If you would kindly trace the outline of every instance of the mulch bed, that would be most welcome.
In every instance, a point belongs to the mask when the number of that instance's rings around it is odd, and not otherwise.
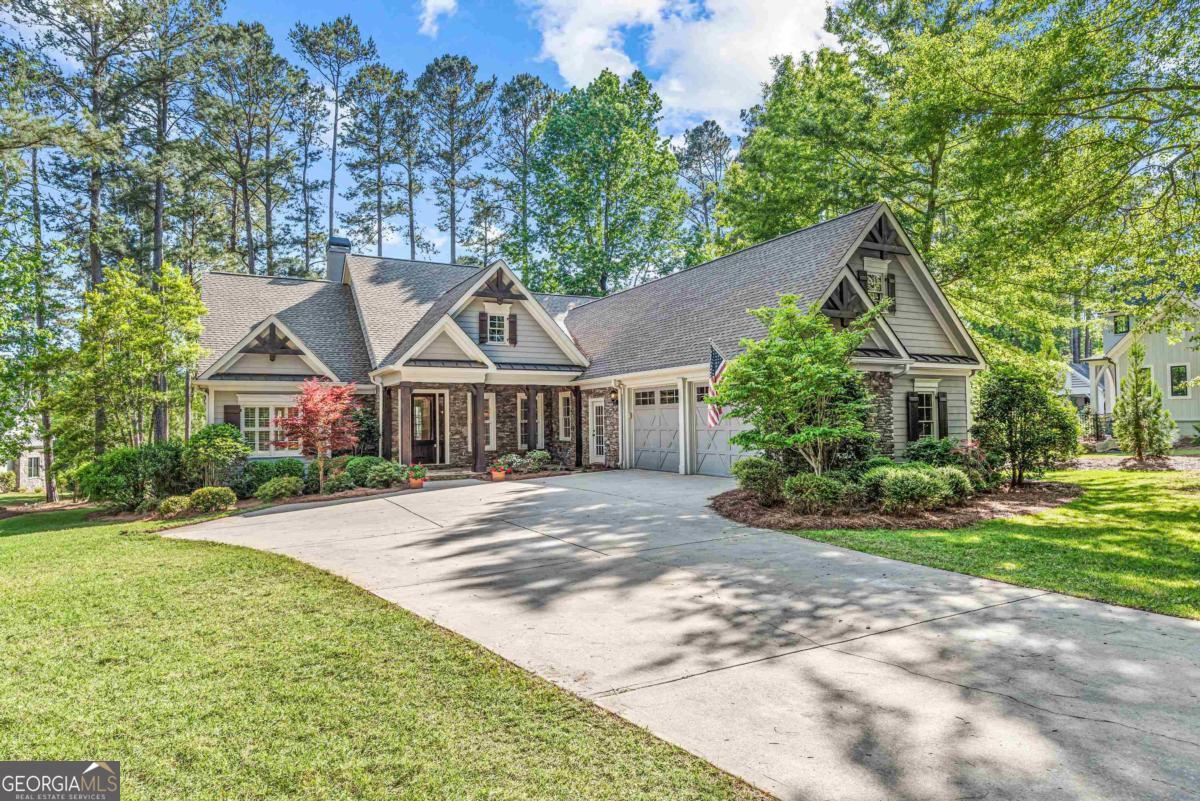
[[[867,509],[831,515],[805,515],[792,512],[785,506],[763,507],[749,490],[735,489],[714,497],[710,506],[724,517],[750,526],[782,530],[888,529],[952,529],[964,527],[986,520],[1040,512],[1059,506],[1079,496],[1082,490],[1078,486],[1054,482],[1035,482],[1013,491],[1004,488],[988,494],[977,496],[963,506],[908,515],[895,515]]]
[[[1149,457],[1141,463],[1133,456],[1120,455],[1111,456],[1092,456],[1077,458],[1071,465],[1072,469],[1087,470],[1103,470],[1116,469],[1132,471],[1162,471],[1185,470],[1200,470],[1200,457],[1182,456]]]

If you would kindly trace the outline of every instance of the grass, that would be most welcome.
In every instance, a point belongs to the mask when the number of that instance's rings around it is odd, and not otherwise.
[[[1053,479],[1082,485],[1085,493],[1068,504],[1040,514],[995,520],[958,530],[846,531],[800,531],[800,536],[890,558],[1131,607],[1200,620],[1200,476],[1195,473],[1147,473],[1112,471],[1071,471],[1049,475]]]
[[[0,519],[0,752],[7,759],[120,759],[126,799],[738,799],[759,797],[758,792],[704,762],[502,660],[489,652],[321,571],[280,556],[230,546],[164,539],[154,534],[155,524],[88,521],[82,509]]]
[[[0,507],[9,506],[22,505],[39,502],[44,500],[44,494],[40,492],[0,492]]]
[[[1128,452],[1117,450],[1103,452],[1086,452],[1078,454],[1079,458],[1111,457],[1113,456],[1124,457],[1132,455]],[[1200,447],[1190,447],[1184,447],[1174,448],[1169,451],[1168,455],[1173,456],[1200,456]]]

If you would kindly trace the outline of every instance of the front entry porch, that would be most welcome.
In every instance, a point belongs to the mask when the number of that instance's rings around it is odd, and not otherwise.
[[[480,384],[471,383],[441,384],[406,382],[383,388],[381,423],[382,456],[407,464],[424,464],[443,468],[482,472],[490,461],[506,454],[540,450],[548,451],[556,462],[572,468],[590,462],[588,442],[588,394],[574,387],[555,385]],[[582,417],[585,428],[575,425]]]

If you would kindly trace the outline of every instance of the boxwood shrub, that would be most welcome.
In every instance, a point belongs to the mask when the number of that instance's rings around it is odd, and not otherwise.
[[[303,490],[303,480],[297,476],[279,476],[264,483],[255,491],[255,497],[264,502],[269,502],[300,495]]]
[[[175,518],[187,514],[190,510],[190,497],[186,495],[174,495],[162,499],[157,506],[157,512],[160,517],[165,518]]]
[[[382,458],[377,456],[359,456],[350,459],[347,463],[344,471],[349,475],[355,486],[367,486],[367,477],[368,473],[372,468],[382,464],[387,464],[388,460]]]
[[[783,468],[779,463],[763,457],[748,456],[740,459],[732,465],[731,472],[737,480],[740,487],[753,493],[762,506],[776,506],[783,498],[784,483],[786,478]]]
[[[932,472],[942,480],[948,486],[948,502],[960,504],[968,500],[973,494],[972,482],[968,476],[962,469],[953,466],[935,467]]]
[[[935,508],[944,504],[950,495],[950,489],[944,480],[930,469],[894,469],[889,471],[882,481],[882,508],[885,512],[905,514]]]
[[[237,497],[233,490],[227,487],[201,487],[190,494],[189,499],[189,507],[192,512],[199,513],[207,513],[231,509],[236,505]]]
[[[795,511],[804,514],[823,514],[836,510],[841,506],[846,495],[846,483],[837,478],[826,475],[819,475],[808,473],[801,473],[788,478],[784,485],[783,494],[788,506]]]

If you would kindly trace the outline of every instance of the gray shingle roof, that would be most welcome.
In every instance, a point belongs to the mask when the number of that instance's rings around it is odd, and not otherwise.
[[[553,318],[568,311],[572,308],[600,299],[593,296],[569,295],[546,293],[532,293],[534,297]]]
[[[447,293],[458,287],[460,297],[479,274],[478,268],[467,266],[382,258],[351,254],[346,260],[365,329],[372,369],[389,363],[420,338],[453,304],[459,297],[448,298]]]
[[[710,338],[726,358],[739,351],[739,339],[762,337],[764,329],[746,310],[777,304],[779,294],[796,294],[808,302],[816,300],[831,283],[845,256],[877,214],[879,203],[594,301],[568,312],[566,326],[591,364],[581,378],[586,379],[708,362]]]
[[[267,318],[275,315],[289,329],[342,381],[366,381],[370,366],[360,328],[355,322],[353,303],[348,287],[323,281],[214,272],[201,277],[201,296],[207,310],[199,343],[208,351],[199,364],[198,371],[202,373]]]

